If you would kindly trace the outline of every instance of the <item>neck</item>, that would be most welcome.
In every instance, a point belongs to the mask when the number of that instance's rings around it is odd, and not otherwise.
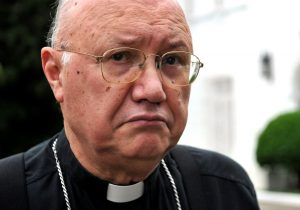
[[[113,154],[109,151],[107,152],[97,153],[97,151],[86,151],[82,150],[84,147],[79,146],[75,143],[69,140],[71,149],[74,154],[76,158],[80,163],[87,171],[100,179],[119,185],[127,185],[145,180],[152,172],[156,168],[160,161],[160,158],[154,162],[153,160],[128,160]]]

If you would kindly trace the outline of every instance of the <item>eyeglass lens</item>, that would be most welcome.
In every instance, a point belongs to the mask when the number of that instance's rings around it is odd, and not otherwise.
[[[147,58],[144,52],[137,49],[131,48],[120,48],[107,51],[103,56],[102,65],[102,72],[103,76],[108,82],[119,83],[128,83],[136,80],[139,76],[143,68],[145,62]],[[161,57],[159,65],[162,78],[164,81],[176,85],[187,85],[191,83],[197,76],[200,66],[200,62],[198,58],[192,54],[187,52],[179,51],[174,51],[166,53]]]

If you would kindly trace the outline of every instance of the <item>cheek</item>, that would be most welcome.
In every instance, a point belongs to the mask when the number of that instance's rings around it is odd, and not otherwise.
[[[186,86],[188,87],[184,87],[181,89],[177,90],[178,92],[178,98],[180,98],[185,105],[188,105],[190,96],[190,86]]]
[[[181,135],[185,127],[187,119],[188,113],[188,107],[190,91],[190,88],[183,87],[185,88],[174,89],[169,95],[168,103],[169,103],[170,108],[172,111],[174,117],[174,121],[173,132],[176,136]]]
[[[64,114],[68,117],[78,121],[82,120],[86,123],[90,123],[87,118],[94,116],[95,118],[103,109],[103,105],[106,101],[107,95],[110,89],[108,86],[101,85],[101,81],[99,81],[98,75],[92,72],[87,69],[76,68],[76,67],[73,68],[69,67],[64,75],[63,87],[64,89],[64,102],[61,104],[64,109]]]
[[[69,84],[66,88],[65,105],[65,110],[69,115],[70,119],[71,117],[74,125],[76,123],[82,127],[77,129],[89,129],[92,136],[92,133],[97,136],[100,133],[107,133],[103,131],[109,132],[111,129],[111,121],[114,115],[118,109],[121,105],[124,98],[124,91],[112,86],[109,84],[94,76],[84,76],[85,73],[79,73],[76,71],[73,76],[73,78],[70,78]]]
[[[182,88],[174,89],[174,91],[170,98],[173,102],[174,109],[178,109],[178,111],[186,113],[188,108],[190,93],[190,88],[188,87],[184,87]]]

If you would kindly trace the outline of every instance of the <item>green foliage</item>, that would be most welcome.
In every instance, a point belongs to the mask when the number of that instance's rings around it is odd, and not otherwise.
[[[300,111],[291,112],[282,114],[270,121],[259,137],[256,155],[258,161],[261,166],[276,166],[280,165],[297,172],[300,172],[300,115]]]
[[[24,150],[36,143],[50,136],[61,128],[61,117],[50,88],[43,74],[40,58],[40,50],[46,43],[46,36],[51,22],[50,17],[54,16],[53,11],[54,0],[28,0],[24,1],[8,0],[1,0],[0,5],[0,157]]]

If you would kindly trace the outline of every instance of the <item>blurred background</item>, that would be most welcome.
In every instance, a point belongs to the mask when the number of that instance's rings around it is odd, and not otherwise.
[[[258,196],[263,210],[274,209],[300,209],[300,116],[299,112],[300,96],[300,1],[294,0],[186,0],[181,0],[180,2],[186,13],[192,32],[194,44],[194,52],[204,64],[198,80],[193,84],[190,105],[190,114],[187,128],[180,143],[217,151],[228,155],[241,164],[249,174],[258,192]]]
[[[296,0],[192,0],[179,0],[186,13],[192,31],[194,46],[194,52],[204,64],[197,81],[193,84],[190,105],[190,114],[187,126],[180,143],[217,151],[229,156],[241,164],[249,174],[257,190],[262,210],[300,210],[300,109],[300,1]],[[54,0],[28,0],[24,1],[8,0],[1,0],[0,5],[0,157],[23,151],[40,141],[50,137],[61,129],[62,125],[61,115],[42,71],[40,59],[40,48],[46,45],[45,40],[54,12]]]
[[[46,45],[46,37],[50,24],[50,17],[54,15],[53,11],[54,0],[28,0],[24,1],[10,0],[1,0],[0,3],[0,157],[22,151],[42,140],[48,138],[61,129],[61,119],[58,106],[55,102],[48,84],[47,83],[41,67],[40,54],[41,47]]]

